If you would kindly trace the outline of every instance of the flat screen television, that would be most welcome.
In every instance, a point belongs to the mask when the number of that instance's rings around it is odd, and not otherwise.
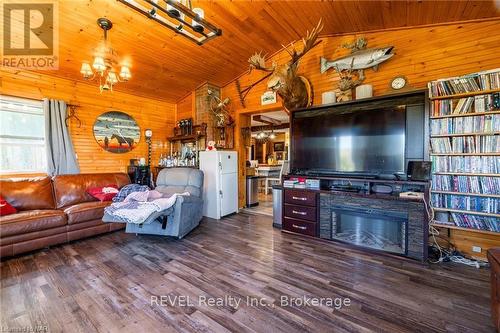
[[[310,174],[333,174],[369,176],[404,174],[405,170],[405,153],[406,111],[405,106],[391,106],[391,107],[363,110],[350,111],[345,109],[340,112],[333,107],[324,109],[297,111],[292,114],[291,168],[297,172],[306,172]]]

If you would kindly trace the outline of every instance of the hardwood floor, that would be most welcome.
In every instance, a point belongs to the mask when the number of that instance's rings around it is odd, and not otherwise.
[[[75,242],[4,261],[1,265],[1,330],[28,327],[47,327],[49,332],[168,332],[172,331],[193,332],[207,331],[224,332],[456,332],[493,332],[489,314],[489,271],[449,264],[432,266],[346,248],[338,244],[283,233],[271,227],[271,217],[246,214],[238,214],[220,221],[206,220],[182,241],[152,236],[137,236],[118,232]],[[349,298],[351,305],[336,309],[325,305],[288,305],[279,303],[282,297],[299,297]],[[225,297],[243,299],[238,307],[233,304],[210,306],[198,302],[204,297]],[[246,304],[246,296],[264,299],[269,306],[251,306]],[[163,295],[176,302],[175,306],[150,302]],[[174,296],[189,296],[191,305],[182,307],[183,300]]]
[[[258,195],[258,199],[259,205],[253,207],[245,208],[244,207],[244,212],[246,212],[252,214],[258,214],[262,215],[273,216],[273,197],[272,193],[268,193],[267,195],[263,193],[259,193]]]

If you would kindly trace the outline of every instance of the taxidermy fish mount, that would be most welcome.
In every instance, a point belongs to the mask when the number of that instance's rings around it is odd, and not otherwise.
[[[307,106],[312,103],[312,90],[310,82],[303,76],[297,74],[299,61],[307,52],[320,43],[317,39],[319,34],[323,28],[322,20],[320,20],[317,25],[310,33],[308,31],[305,38],[302,38],[303,47],[300,52],[296,50],[292,42],[291,47],[283,46],[285,51],[289,54],[290,59],[287,63],[280,65],[275,63],[270,67],[266,66],[265,59],[260,53],[256,53],[249,58],[250,69],[255,69],[270,73],[267,85],[268,89],[275,91],[283,100],[283,104],[286,110],[290,110]]]
[[[367,43],[365,38],[358,38],[354,43],[341,45],[344,48],[351,48],[351,54],[332,60],[321,57],[320,66],[320,72],[323,73],[329,69],[334,68],[340,76],[339,87],[341,91],[349,90],[361,84],[365,80],[364,69],[372,68],[377,71],[378,65],[390,58],[395,54],[391,53],[394,47],[390,46],[379,48],[366,48]]]

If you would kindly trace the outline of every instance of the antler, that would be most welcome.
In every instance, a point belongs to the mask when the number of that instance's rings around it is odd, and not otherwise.
[[[250,57],[248,61],[250,64],[250,69],[255,69],[264,71],[269,72],[273,72],[275,68],[270,67],[266,67],[264,57],[262,57],[261,53],[256,53]]]
[[[320,19],[317,25],[311,32],[307,31],[306,37],[301,39],[304,46],[301,52],[297,52],[294,47],[290,52],[289,48],[284,46],[285,49],[292,59],[292,64],[295,63],[310,50],[322,41],[317,41],[318,35],[322,31],[323,27],[322,19]],[[293,43],[289,44],[293,46]]]

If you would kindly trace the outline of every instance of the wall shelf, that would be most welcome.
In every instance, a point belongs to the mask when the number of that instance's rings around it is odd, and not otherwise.
[[[500,195],[493,194],[479,193],[458,192],[451,191],[447,191],[431,190],[431,193],[442,194],[451,195],[468,196],[483,197],[500,198]]]
[[[435,143],[437,151],[429,154],[435,163],[433,167],[432,175],[435,182],[430,192],[431,200],[431,209],[435,212],[440,212],[440,221],[433,221],[432,225],[450,229],[475,232],[484,234],[499,235],[495,224],[500,216],[494,207],[500,198],[500,193],[497,192],[500,173],[488,163],[492,160],[497,159],[500,154],[497,150],[496,144],[500,130],[494,126],[500,115],[500,111],[494,101],[494,94],[500,93],[498,82],[500,70],[496,69],[491,71],[475,73],[459,77],[450,78],[429,82],[428,86],[430,95],[432,93],[470,90],[474,87],[493,87],[493,89],[430,97],[430,117],[429,131],[431,143]],[[464,137],[473,137],[472,142],[476,145],[481,142],[480,152],[453,152],[450,147],[455,146],[455,141],[458,137],[457,151],[466,151],[468,141]],[[450,127],[455,131],[474,130],[475,132],[454,133],[445,131],[451,131]],[[457,165],[464,166],[458,172],[441,170],[457,170]],[[477,207],[477,210],[461,209],[465,207]],[[475,177],[493,177],[489,179],[479,179]],[[486,208],[492,213],[479,211]],[[477,172],[463,172],[467,171],[485,171],[485,173]],[[449,206],[450,208],[436,207],[435,206]],[[455,187],[461,184],[460,191]],[[482,123],[476,127],[475,123]],[[461,101],[450,101],[456,99]],[[480,193],[484,191],[489,193]]]
[[[467,210],[463,210],[448,208],[441,208],[433,207],[433,210],[437,211],[446,212],[462,213],[465,214],[476,215],[483,216],[500,218],[500,214],[489,213],[483,212],[473,211]]]
[[[495,93],[500,92],[500,89],[494,89],[492,90],[487,90],[477,91],[465,93],[450,95],[441,96],[429,97],[430,100],[435,100],[452,99],[459,98],[470,97],[478,95],[483,95]]]
[[[430,119],[436,119],[449,118],[462,117],[477,116],[492,115],[496,114],[500,114],[500,111],[489,111],[487,112],[474,112],[459,114],[455,114],[436,116],[431,116]]]
[[[466,176],[470,176],[489,177],[500,177],[500,174],[496,173],[474,173],[454,172],[433,172],[433,174],[438,175],[449,175]]]
[[[440,221],[436,221],[431,223],[430,224],[430,225],[436,227],[449,229],[456,230],[485,234],[497,236],[500,235],[500,232],[498,232],[486,230],[471,228],[465,228],[443,223],[438,222]]]
[[[500,153],[498,152],[491,152],[489,153],[432,153],[429,155],[434,156],[500,156]]]
[[[431,138],[440,137],[446,137],[465,136],[483,136],[496,135],[500,135],[500,132],[483,132],[481,133],[454,133],[440,134],[436,134],[430,135]]]

